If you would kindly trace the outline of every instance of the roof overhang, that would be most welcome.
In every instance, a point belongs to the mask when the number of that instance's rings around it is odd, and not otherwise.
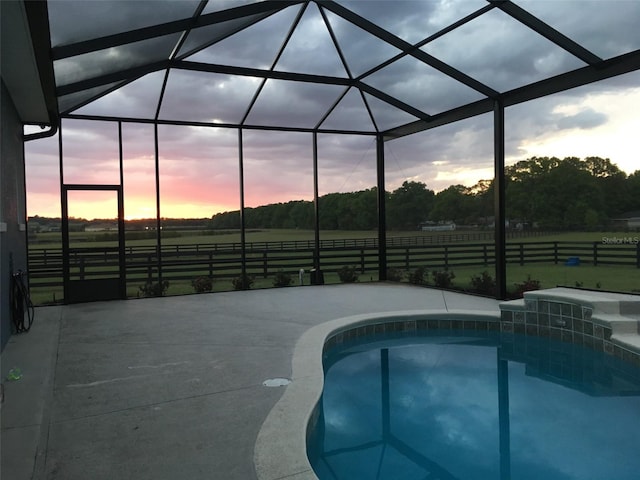
[[[26,124],[50,125],[56,122],[57,112],[57,103],[52,63],[50,55],[50,41],[48,15],[45,1],[1,1],[0,5],[1,11],[1,30],[2,34],[1,45],[1,76],[13,102],[21,121]]]

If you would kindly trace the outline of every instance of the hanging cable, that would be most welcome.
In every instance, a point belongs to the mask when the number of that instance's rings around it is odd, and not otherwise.
[[[28,290],[25,284],[24,278],[25,274],[21,270],[11,275],[10,302],[11,313],[14,326],[16,333],[24,333],[29,331],[33,323],[34,317],[34,306],[30,298]]]

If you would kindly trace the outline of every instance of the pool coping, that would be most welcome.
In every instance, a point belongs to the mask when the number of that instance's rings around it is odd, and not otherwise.
[[[318,480],[308,460],[306,449],[308,430],[313,423],[313,417],[324,386],[324,373],[322,363],[323,352],[329,340],[339,343],[346,339],[372,333],[389,331],[415,331],[423,329],[440,328],[439,322],[446,322],[442,327],[464,328],[500,331],[500,312],[484,312],[464,310],[415,310],[355,315],[332,320],[313,327],[305,332],[295,345],[292,360],[292,378],[281,398],[269,413],[258,434],[254,450],[254,465],[258,480]],[[348,332],[344,339],[341,332]]]

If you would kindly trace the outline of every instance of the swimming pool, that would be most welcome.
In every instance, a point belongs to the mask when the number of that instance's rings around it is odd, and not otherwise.
[[[521,480],[568,480],[637,479],[640,463],[637,449],[640,444],[640,369],[615,357],[582,346],[547,338],[495,332],[429,330],[409,335],[400,333],[372,335],[350,339],[326,349],[323,359],[325,383],[314,427],[310,431],[307,446],[309,459],[318,478],[322,480],[396,479]]]

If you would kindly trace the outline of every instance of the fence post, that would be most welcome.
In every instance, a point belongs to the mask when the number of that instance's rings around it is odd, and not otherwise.
[[[554,241],[554,264],[558,264],[558,242],[556,241]]]
[[[148,255],[147,274],[148,282],[152,282],[152,254],[150,254]]]
[[[448,270],[449,265],[448,260],[448,245],[445,244],[444,249],[444,262],[445,270]]]
[[[487,244],[483,244],[483,256],[484,266],[486,267],[488,264],[488,257],[487,248]]]
[[[598,242],[593,242],[593,265],[596,266],[597,266],[598,262]]]
[[[408,270],[409,270],[410,266],[409,265],[409,248],[406,248],[405,251],[405,269]]]
[[[266,249],[263,253],[263,277],[266,278],[267,278],[268,274],[268,265],[267,256],[267,252]]]
[[[361,261],[361,273],[364,274],[365,272],[365,258],[364,249],[362,248],[360,249]]]
[[[520,243],[519,248],[520,246],[520,265],[523,266],[524,264],[524,243]]]
[[[208,258],[209,256],[209,278],[213,278],[213,252],[209,251]]]

